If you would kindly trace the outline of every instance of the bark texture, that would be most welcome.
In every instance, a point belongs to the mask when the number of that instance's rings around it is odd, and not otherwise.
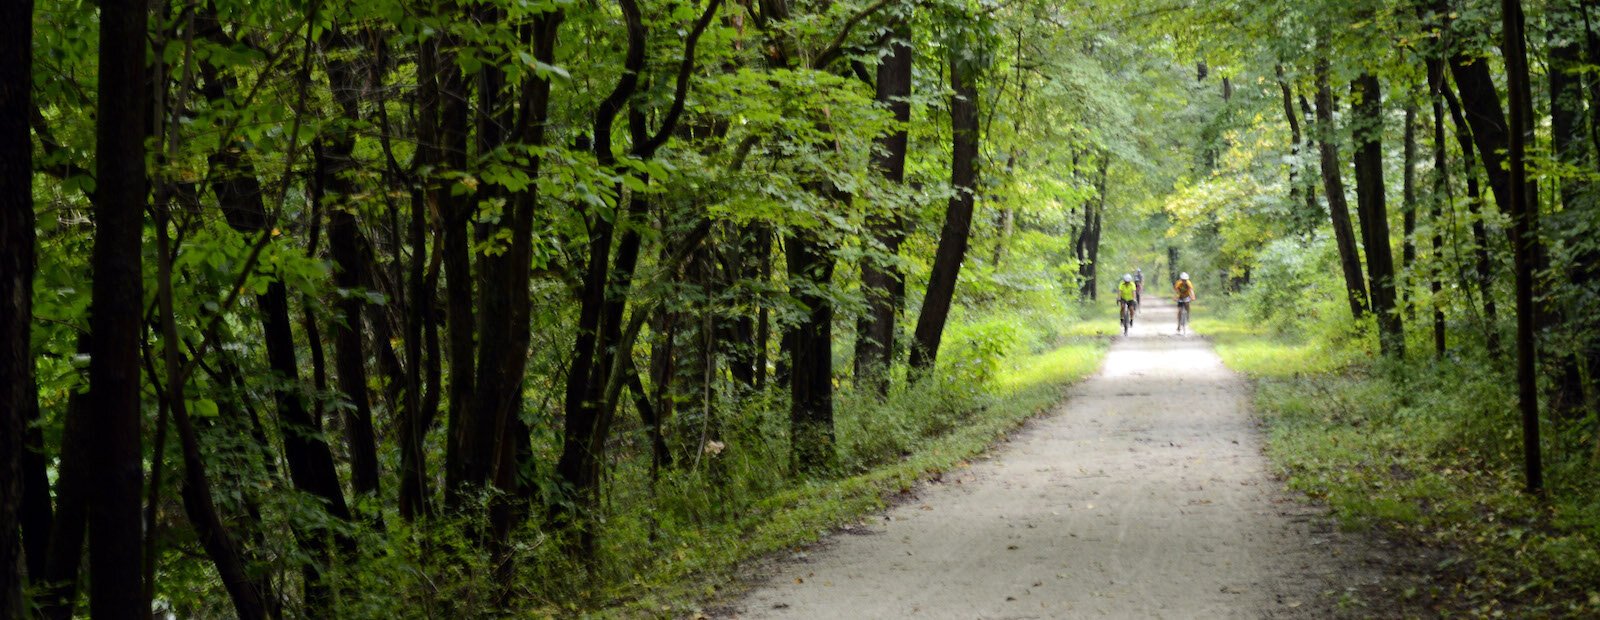
[[[1368,304],[1367,286],[1361,271],[1361,263],[1342,179],[1337,135],[1335,131],[1333,115],[1335,103],[1329,76],[1329,68],[1326,62],[1319,62],[1317,69],[1316,117],[1319,125],[1319,160],[1325,193],[1352,316],[1358,319],[1362,317]]]
[[[910,357],[910,364],[914,372],[926,372],[934,367],[946,322],[953,302],[956,284],[967,251],[976,195],[977,161],[979,154],[979,112],[978,89],[968,63],[955,56],[950,63],[950,79],[954,94],[950,102],[953,141],[952,152],[951,183],[955,192],[948,204],[921,311],[919,316]]]
[[[37,482],[24,479],[24,460],[38,449],[24,441],[38,408],[30,344],[35,239],[32,191],[32,145],[28,122],[32,89],[31,68],[32,0],[21,0],[0,5],[0,617],[20,618],[23,612],[24,552],[23,541],[25,486]],[[44,559],[41,553],[28,553],[29,573],[43,577],[33,564]]]
[[[1381,141],[1382,123],[1382,101],[1379,81],[1373,74],[1363,74],[1352,83],[1352,94],[1356,119],[1354,155],[1358,203],[1373,311],[1378,321],[1381,349],[1388,356],[1404,358],[1405,342],[1402,317],[1397,310],[1397,285],[1390,241],[1390,233],[1383,170],[1383,157]]]
[[[868,257],[862,263],[861,286],[866,296],[867,310],[858,324],[854,369],[857,380],[882,392],[888,389],[887,372],[893,360],[897,328],[896,324],[904,290],[904,276],[891,260]],[[903,184],[908,141],[907,124],[910,118],[910,96],[914,51],[910,46],[911,34],[909,20],[902,18],[896,22],[889,54],[879,62],[876,79],[876,102],[889,110],[900,127],[878,138],[874,160],[877,168],[887,181],[896,185]],[[897,213],[873,219],[872,233],[887,258],[895,257],[905,236],[904,217]]]
[[[95,431],[89,443],[89,469],[94,476],[88,509],[90,612],[97,620],[146,618],[150,610],[143,585],[141,491],[143,483],[140,348],[143,325],[142,231],[148,191],[145,139],[149,93],[146,81],[148,4],[139,0],[107,0],[101,3],[96,149],[95,234],[91,261],[93,281],[89,324],[93,336],[89,369],[89,406],[83,410]]]

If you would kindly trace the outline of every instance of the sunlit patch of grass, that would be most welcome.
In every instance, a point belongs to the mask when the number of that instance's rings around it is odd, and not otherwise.
[[[1077,320],[1065,328],[1064,335],[1070,337],[1097,338],[1108,338],[1121,334],[1119,311],[1114,301],[1100,300],[1081,304],[1077,308]]]
[[[1001,375],[997,381],[997,387],[1004,392],[1015,394],[1072,381],[1087,376],[1097,368],[1104,355],[1107,345],[1106,341],[1078,339],[1052,351],[1019,359],[1010,371]]]
[[[1198,321],[1193,324],[1195,333],[1213,340],[1218,353],[1229,368],[1253,377],[1285,378],[1299,375],[1326,373],[1337,371],[1354,363],[1358,358],[1347,350],[1321,341],[1300,340],[1272,333],[1264,327],[1233,315],[1225,315]]]

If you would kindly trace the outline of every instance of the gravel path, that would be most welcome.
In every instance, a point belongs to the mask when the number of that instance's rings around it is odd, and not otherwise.
[[[772,573],[725,613],[734,618],[1057,618],[1090,617],[1157,618],[1322,617],[1330,613],[1329,584],[1358,578],[1361,570],[1318,512],[1291,498],[1270,475],[1243,378],[1225,368],[1206,339],[1175,336],[1173,307],[1150,304],[1132,334],[1113,343],[1100,372],[1074,389],[1057,411],[1022,430],[987,459],[920,487],[915,498],[767,569]]]

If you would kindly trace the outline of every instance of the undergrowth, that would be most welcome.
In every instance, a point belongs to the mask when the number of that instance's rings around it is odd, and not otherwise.
[[[1291,487],[1325,503],[1345,528],[1375,532],[1437,552],[1440,558],[1425,581],[1400,593],[1441,614],[1486,617],[1594,617],[1600,614],[1600,492],[1592,450],[1593,420],[1545,424],[1548,491],[1543,499],[1523,493],[1515,383],[1506,370],[1469,348],[1439,360],[1430,360],[1431,347],[1418,334],[1409,359],[1401,363],[1377,359],[1367,327],[1329,320],[1300,321],[1288,330],[1252,318],[1243,306],[1196,330],[1213,338],[1226,364],[1254,379],[1256,406],[1268,425],[1268,455]],[[1321,308],[1330,317],[1336,308]]]
[[[658,510],[618,515],[608,524],[607,565],[627,569],[606,576],[606,585],[586,594],[589,601],[547,611],[556,614],[592,609],[595,615],[677,617],[692,614],[739,583],[739,568],[750,560],[815,541],[830,530],[881,508],[895,495],[909,489],[925,476],[961,465],[1026,420],[1060,401],[1066,387],[1093,372],[1107,347],[1106,340],[1060,332],[1043,344],[1020,337],[1003,346],[989,341],[990,355],[974,355],[972,339],[992,335],[996,327],[979,323],[952,330],[957,344],[941,379],[909,389],[896,389],[884,400],[854,392],[843,395],[837,416],[839,476],[785,484],[775,471],[770,484],[748,484],[740,493],[724,493],[696,509],[672,503],[691,500],[716,485],[694,480],[662,493]],[[782,467],[786,445],[770,445],[723,472],[733,478],[764,478],[763,469]],[[697,521],[687,515],[704,513],[708,517]]]

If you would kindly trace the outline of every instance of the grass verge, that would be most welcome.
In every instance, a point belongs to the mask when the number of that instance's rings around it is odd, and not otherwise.
[[[1300,340],[1267,334],[1243,322],[1223,318],[1200,332],[1212,336],[1226,365],[1254,379],[1256,407],[1267,423],[1267,455],[1291,487],[1325,503],[1344,528],[1367,532],[1393,544],[1392,556],[1402,575],[1403,586],[1386,594],[1398,600],[1376,600],[1371,594],[1348,601],[1356,614],[1396,615],[1401,608],[1420,614],[1477,617],[1600,617],[1600,496],[1592,461],[1581,458],[1551,463],[1549,494],[1540,499],[1521,492],[1514,385],[1488,362],[1470,359],[1383,361],[1373,358],[1364,338],[1325,337]],[[1562,428],[1552,428],[1547,436],[1563,442]]]
[[[1074,336],[1052,350],[1013,357],[957,425],[908,449],[901,459],[841,478],[811,481],[778,492],[753,505],[732,521],[698,533],[695,540],[684,540],[671,557],[645,568],[632,583],[614,593],[614,603],[592,614],[597,617],[680,617],[696,615],[703,606],[739,588],[741,571],[752,560],[813,542],[832,530],[885,507],[894,495],[910,489],[924,477],[962,465],[1031,418],[1059,403],[1068,387],[1095,371],[1109,343],[1105,339]]]

